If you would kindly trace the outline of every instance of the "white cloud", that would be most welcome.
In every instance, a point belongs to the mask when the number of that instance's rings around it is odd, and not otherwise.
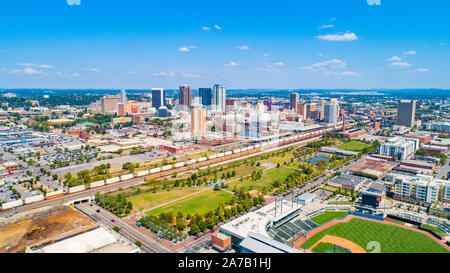
[[[72,6],[77,5],[77,6],[81,5],[81,0],[66,0],[67,4],[70,6]]]
[[[225,66],[231,67],[239,65],[233,61],[232,61],[229,63],[225,64]]]
[[[36,69],[29,67],[27,67],[22,70],[18,69],[11,70],[10,72],[13,74],[22,73],[31,75],[34,74],[44,74],[44,72],[40,70],[36,70]]]
[[[319,29],[328,28],[332,28],[335,26],[331,24],[327,24],[329,25],[323,25],[318,27]]]
[[[329,20],[334,21],[337,19],[334,17]]]
[[[195,78],[202,78],[202,76],[195,74],[186,73],[182,73],[181,75],[182,77]]]
[[[160,72],[152,74],[155,76],[166,76],[171,77],[175,76],[175,73],[173,72]]]
[[[397,56],[394,56],[386,60],[391,62],[394,61],[400,61],[403,59]]]
[[[47,68],[53,68],[53,66],[44,64],[42,65],[31,63],[18,63],[15,65],[21,66],[32,67]]]
[[[361,76],[361,74],[357,72],[349,71],[337,71],[339,72],[333,71],[326,71],[325,73],[328,75],[345,76]]]
[[[137,72],[133,71],[130,71],[126,73],[130,74],[137,74]]]
[[[315,37],[322,40],[334,41],[336,42],[347,41],[352,41],[358,39],[358,37],[353,33],[346,33],[344,34],[335,34],[319,35]]]
[[[320,62],[307,66],[300,67],[301,70],[312,71],[320,71],[320,70],[324,71],[325,69],[325,67],[327,67],[335,69],[342,69],[346,67],[346,63],[344,61],[336,59],[331,59],[333,60],[329,60],[322,62]]]
[[[69,78],[67,79],[72,79],[76,77],[77,77],[81,76],[77,73],[73,73],[69,74],[60,72],[56,72],[56,75],[62,77]]]
[[[214,28],[218,30],[221,30],[221,27],[217,25],[214,25]]]
[[[84,68],[85,71],[97,72],[101,72],[101,70],[97,68]]]
[[[282,62],[277,62],[272,65],[279,66],[284,66],[284,63]]]
[[[411,65],[410,63],[404,62],[394,62],[389,65],[392,67],[397,67],[401,68],[410,67]]]
[[[319,53],[318,56],[320,57],[325,56],[321,53]]]
[[[195,46],[190,45],[192,46],[184,46],[179,48],[178,51],[183,52],[188,52],[192,49],[198,48]]]
[[[209,31],[211,30],[211,28],[206,26],[204,26],[203,25],[202,30]]]
[[[241,50],[249,50],[250,48],[250,47],[246,45],[244,45],[236,47]]]
[[[367,4],[371,6],[376,5],[378,6],[381,5],[381,0],[366,0]]]
[[[318,73],[327,76],[361,76],[361,74],[357,72],[345,70],[346,66],[346,62],[338,59],[331,59],[333,60],[329,60],[322,62],[315,63],[311,65],[307,66],[300,67],[301,70],[312,73]]]
[[[429,72],[429,69],[425,68],[419,68],[415,71],[420,72]]]
[[[412,50],[408,51],[402,53],[405,55],[413,55],[417,53],[416,51]]]
[[[77,77],[81,76],[77,73],[73,73],[69,75],[72,77]]]
[[[264,54],[262,55],[266,57],[270,55],[268,53],[264,53],[266,54]]]

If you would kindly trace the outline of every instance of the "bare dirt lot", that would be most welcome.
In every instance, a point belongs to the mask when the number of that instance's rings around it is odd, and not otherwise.
[[[97,223],[87,216],[72,207],[63,206],[59,206],[43,212],[39,212],[25,217],[14,222],[4,223],[0,223],[0,253],[8,253],[21,252],[26,247],[30,247],[39,245],[46,243],[75,234],[79,233],[97,226]]]

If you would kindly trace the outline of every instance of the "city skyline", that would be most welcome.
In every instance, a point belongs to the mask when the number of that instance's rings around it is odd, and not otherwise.
[[[0,88],[148,88],[154,86],[174,89],[180,82],[199,87],[210,87],[219,82],[231,89],[264,88],[279,89],[305,89],[450,88],[450,80],[444,74],[450,67],[446,61],[450,56],[448,48],[449,18],[445,14],[450,4],[441,0],[439,8],[425,5],[418,1],[389,3],[383,2],[379,5],[370,5],[364,0],[345,3],[330,1],[302,2],[287,1],[285,6],[263,1],[256,4],[233,1],[225,3],[188,3],[178,2],[175,4],[133,2],[127,6],[116,2],[84,1],[72,6],[62,0],[55,3],[37,3],[28,0],[4,3],[5,14],[0,20],[0,24],[8,26],[0,29]],[[190,14],[188,23],[179,15]],[[18,13],[26,19],[16,21]],[[218,16],[214,11],[230,16]],[[18,21],[13,25],[7,23]]]

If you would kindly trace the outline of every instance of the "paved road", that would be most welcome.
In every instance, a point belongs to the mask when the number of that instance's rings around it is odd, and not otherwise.
[[[448,158],[444,164],[439,170],[439,174],[438,172],[437,177],[439,179],[446,179],[447,177],[448,172],[450,172],[450,158]]]
[[[116,226],[120,228],[120,233],[134,244],[137,240],[142,243],[141,250],[147,253],[166,253],[170,251],[168,250],[156,242],[151,238],[145,235],[128,224],[120,218],[108,211],[95,204],[82,203],[75,205],[75,207],[95,220],[110,228]]]

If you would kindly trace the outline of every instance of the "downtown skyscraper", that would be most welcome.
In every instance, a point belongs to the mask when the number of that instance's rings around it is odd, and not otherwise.
[[[179,105],[183,105],[188,107],[192,105],[192,98],[191,87],[188,85],[183,85],[179,87]]]
[[[226,87],[223,85],[216,84],[213,88],[213,109],[220,111],[225,111],[226,95]]]
[[[165,104],[165,94],[163,88],[152,88],[152,107],[155,107],[153,108],[158,109]]]
[[[199,88],[200,103],[205,106],[210,106],[212,103],[212,89],[210,88]]]
[[[413,127],[415,123],[415,119],[416,101],[414,100],[399,100],[398,104],[396,125],[406,126],[409,127]]]

